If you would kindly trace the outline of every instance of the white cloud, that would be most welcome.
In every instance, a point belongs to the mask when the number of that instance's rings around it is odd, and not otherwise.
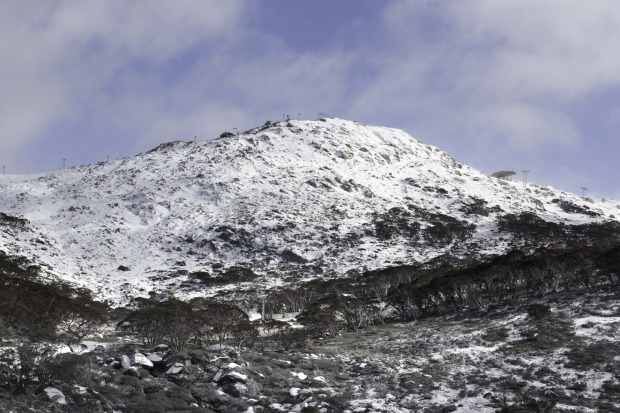
[[[144,134],[143,138],[137,143],[147,147],[151,144],[153,139],[158,139],[162,142],[172,140],[190,140],[194,136],[201,140],[215,138],[225,131],[233,132],[233,128],[237,127],[240,133],[249,122],[247,111],[238,107],[227,107],[217,104],[209,104],[202,107],[198,110],[182,114],[175,114],[174,116],[162,117],[154,122],[151,129]]]
[[[39,140],[50,139],[50,132],[57,125],[69,125],[83,135],[80,143],[85,145],[88,139],[105,139],[104,131],[121,135],[132,142],[124,144],[128,151],[139,150],[167,139],[215,136],[225,129],[255,126],[256,119],[267,120],[293,111],[311,117],[318,112],[336,112],[349,86],[347,80],[354,53],[332,50],[319,53],[298,53],[270,34],[257,31],[248,21],[251,12],[256,11],[257,3],[244,0],[222,2],[214,0],[168,2],[163,0],[134,2],[85,0],[80,2],[66,0],[47,3],[40,9],[32,0],[2,7],[0,22],[0,53],[18,57],[12,66],[0,68],[0,82],[15,85],[6,95],[6,109],[0,113],[1,139],[5,159],[12,157],[11,153],[38,145]]]
[[[39,139],[50,138],[49,133],[57,125],[63,122],[79,122],[79,118],[91,109],[97,112],[91,122],[105,122],[106,113],[117,116],[121,107],[128,113],[140,111],[140,107],[133,108],[123,107],[129,101],[148,106],[146,99],[157,98],[156,88],[162,87],[165,93],[166,73],[160,73],[162,66],[175,64],[174,59],[180,59],[202,47],[222,48],[238,39],[240,22],[251,9],[249,1],[241,0],[221,2],[217,0],[183,0],[172,2],[162,0],[134,1],[61,0],[46,2],[25,1],[15,2],[3,2],[0,8],[0,81],[2,87],[2,99],[0,103],[0,139],[4,160],[10,159],[20,150]],[[144,115],[134,121],[153,119]],[[154,119],[161,114],[151,113]]]
[[[379,72],[377,79],[362,95],[356,109],[371,116],[394,119],[401,123],[408,117],[418,122],[434,123],[441,133],[458,133],[475,144],[484,144],[492,137],[506,139],[514,148],[556,145],[570,147],[582,140],[579,129],[569,117],[568,107],[600,89],[620,86],[620,55],[612,48],[620,42],[620,26],[614,23],[620,19],[620,2],[586,2],[575,0],[560,2],[530,0],[518,1],[477,0],[465,2],[454,1],[422,2],[395,1],[385,11],[386,41],[393,45],[375,56],[373,64]],[[455,125],[452,130],[441,123],[447,121]],[[373,102],[391,102],[383,108]]]
[[[469,34],[467,41],[471,43],[482,44],[492,41],[500,44],[490,62],[488,73],[492,75],[490,84],[496,86],[499,93],[508,93],[527,97],[533,95],[542,97],[551,93],[555,99],[577,98],[595,88],[612,84],[619,85],[620,75],[617,69],[620,59],[617,53],[613,53],[612,45],[620,40],[620,28],[616,23],[620,17],[620,4],[613,2],[587,2],[572,0],[560,2],[527,0],[516,2],[478,0],[473,7],[465,7],[464,2],[455,2],[453,12],[464,32]]]
[[[580,135],[572,120],[560,112],[521,103],[508,103],[499,105],[486,107],[480,112],[467,114],[468,121],[477,125],[479,138],[487,141],[500,140],[502,144],[513,146],[519,145],[525,149],[535,149],[543,141],[552,145],[558,144],[565,147],[577,144],[580,140]]]
[[[620,2],[474,0],[466,2],[452,0],[390,1],[378,24],[367,24],[369,42],[356,44],[346,51],[332,43],[312,52],[297,51],[258,23],[261,4],[252,0],[140,1],[59,0],[46,2],[27,0],[0,4],[0,86],[0,142],[4,159],[44,139],[52,139],[68,124],[82,136],[93,147],[104,145],[104,139],[133,140],[123,146],[128,151],[141,151],[166,139],[217,136],[221,131],[235,127],[242,129],[287,113],[311,118],[321,111],[366,122],[403,127],[465,161],[496,161],[503,168],[519,154],[528,156],[552,148],[565,152],[582,144],[588,138],[569,109],[597,91],[620,86],[620,55],[613,49],[620,41]],[[342,21],[343,30],[360,22]],[[475,166],[492,168],[487,162]],[[617,117],[610,115],[609,124]]]
[[[321,54],[297,54],[288,50],[280,50],[278,52],[245,61],[232,74],[231,81],[253,107],[265,106],[285,110],[308,110],[314,106],[317,112],[335,110],[339,102],[344,99],[348,85],[346,81],[354,59],[348,54],[340,52]]]
[[[172,3],[164,0],[134,1],[130,2],[117,0],[103,2],[95,0],[77,1],[62,1],[50,16],[45,32],[54,34],[67,46],[74,45],[85,48],[95,47],[100,50],[105,49],[117,55],[112,57],[147,58],[157,63],[179,52],[207,41],[219,40],[237,33],[238,21],[248,3],[242,0],[222,2],[215,0],[183,0]]]

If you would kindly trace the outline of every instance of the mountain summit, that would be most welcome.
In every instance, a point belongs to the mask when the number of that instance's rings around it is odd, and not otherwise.
[[[319,278],[328,279],[404,266],[414,267],[442,263],[482,262],[517,250],[527,254],[542,248],[555,248],[579,241],[589,245],[588,231],[617,228],[620,203],[611,200],[594,201],[547,187],[495,178],[457,162],[440,149],[419,142],[402,130],[370,126],[339,119],[322,119],[315,121],[270,122],[237,135],[226,132],[217,139],[201,142],[171,142],[134,157],[31,176],[0,176],[0,255],[20,260],[43,276],[59,278],[96,291],[99,298],[121,303],[129,297],[147,296],[149,292],[172,290],[182,297],[234,290],[267,288]]]

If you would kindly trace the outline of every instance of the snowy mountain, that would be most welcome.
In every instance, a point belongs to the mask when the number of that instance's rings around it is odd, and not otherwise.
[[[147,296],[150,291],[175,291],[180,298],[214,293],[218,291],[269,288],[317,278],[332,279],[372,270],[441,262],[483,261],[518,249],[526,253],[578,241],[592,244],[587,227],[614,237],[617,232],[620,202],[606,200],[594,201],[547,187],[495,178],[461,164],[437,148],[419,142],[402,130],[368,126],[340,119],[323,119],[315,121],[268,122],[263,126],[235,135],[227,133],[215,140],[200,142],[170,142],[138,156],[38,175],[0,177],[0,255],[23,258],[25,264],[37,265],[43,276],[62,279],[96,291],[96,297],[122,303],[129,297]]]

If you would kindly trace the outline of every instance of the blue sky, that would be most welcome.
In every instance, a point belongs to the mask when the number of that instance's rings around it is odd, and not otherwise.
[[[438,146],[458,160],[485,171],[530,169],[530,181],[580,193],[583,185],[591,196],[620,198],[620,181],[616,179],[620,146],[620,54],[616,51],[620,40],[620,2],[569,0],[559,1],[523,0],[324,0],[306,1],[284,0],[138,0],[134,1],[64,0],[47,1],[23,0],[0,2],[0,158],[8,173],[36,172],[60,168],[65,157],[68,166],[133,155],[172,139],[209,139],[235,127],[243,129],[281,118],[284,113],[312,120],[320,112],[365,123],[403,128],[421,141]]]

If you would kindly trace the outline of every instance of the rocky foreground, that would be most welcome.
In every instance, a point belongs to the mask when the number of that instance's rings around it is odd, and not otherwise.
[[[166,346],[147,347],[131,343],[131,336],[99,338],[99,343],[86,341],[90,351],[67,355],[65,363],[54,371],[53,385],[34,393],[30,390],[22,394],[0,394],[1,411],[101,412],[433,412],[620,412],[620,296],[618,292],[592,291],[581,293],[557,295],[519,305],[403,323],[380,325],[323,339],[309,339],[295,349],[236,349],[214,345],[191,346],[181,351],[174,351]],[[114,338],[117,344],[106,342]]]

